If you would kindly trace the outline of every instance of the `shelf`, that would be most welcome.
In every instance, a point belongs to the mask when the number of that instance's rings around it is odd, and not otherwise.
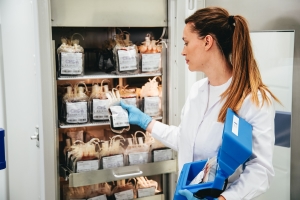
[[[104,72],[85,72],[85,75],[79,76],[61,76],[56,79],[59,80],[73,80],[90,79],[102,79],[119,78],[131,78],[148,77],[160,76],[163,74],[161,73],[146,73],[130,75],[128,74],[120,75],[112,74],[108,74]]]
[[[65,167],[60,166],[60,175],[65,176],[64,178],[69,180],[69,187],[76,187],[95,184],[100,183],[113,181],[118,180],[131,178],[141,176],[147,176],[177,172],[177,165],[176,160],[169,160],[167,161],[156,162],[144,164],[139,165],[127,166],[117,168],[98,170],[86,172],[78,173],[71,173]]]
[[[84,127],[99,126],[110,125],[109,121],[102,121],[98,122],[94,122],[81,124],[67,124],[63,122],[59,122],[59,128],[71,128]],[[162,120],[162,117],[160,116],[158,117],[153,117],[153,119],[158,120]]]
[[[84,127],[99,126],[109,125],[109,121],[103,121],[99,122],[95,122],[80,124],[68,124],[61,122],[59,124],[59,128],[69,128]]]

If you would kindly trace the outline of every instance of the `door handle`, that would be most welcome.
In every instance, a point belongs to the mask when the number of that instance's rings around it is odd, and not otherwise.
[[[113,171],[113,175],[117,178],[123,178],[130,177],[139,176],[143,174],[143,171],[140,171],[136,172],[124,174],[121,174],[119,175],[114,172]]]
[[[39,135],[37,134],[38,135],[34,135],[30,136],[31,140],[34,140],[35,139],[39,141]]]
[[[39,127],[38,126],[34,127],[36,128],[36,130],[34,134],[35,135],[30,136],[31,141],[32,140],[36,140],[36,146],[39,147]]]

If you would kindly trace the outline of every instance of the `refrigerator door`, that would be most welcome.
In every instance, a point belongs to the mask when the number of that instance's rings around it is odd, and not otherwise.
[[[3,78],[1,74],[1,86],[4,94],[2,99],[5,107],[5,125],[7,140],[7,165],[9,169],[7,172],[7,196],[11,199],[45,199],[45,188],[52,190],[51,199],[55,198],[55,191],[54,187],[47,187],[55,177],[55,172],[52,170],[47,170],[44,160],[51,159],[53,170],[54,157],[51,153],[44,157],[44,138],[48,142],[52,142],[51,151],[54,152],[54,143],[43,137],[43,134],[48,135],[54,135],[53,132],[44,131],[44,126],[51,125],[51,121],[44,122],[46,115],[51,116],[51,112],[42,109],[43,106],[42,99],[43,92],[48,92],[46,87],[42,92],[41,71],[51,69],[51,67],[47,68],[41,67],[39,42],[42,37],[48,35],[39,35],[39,31],[38,20],[42,20],[38,15],[37,3],[41,1],[34,1],[29,2],[7,1],[1,1],[0,5],[1,9],[1,48],[3,51],[3,61],[1,57],[1,72],[3,69]],[[30,137],[36,134],[37,126],[40,134],[40,146],[36,147],[36,140],[31,140]],[[52,177],[45,184],[44,171],[52,173]],[[51,37],[47,37],[48,42]],[[47,81],[47,76],[43,81]],[[50,58],[51,54],[46,55]],[[51,130],[55,130],[54,126]],[[42,14],[47,14],[47,11]],[[50,47],[47,51],[50,52]],[[51,107],[51,104],[46,105]],[[48,114],[43,115],[44,112]]]

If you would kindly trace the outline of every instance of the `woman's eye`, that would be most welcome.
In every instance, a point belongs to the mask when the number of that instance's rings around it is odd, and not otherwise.
[[[189,44],[186,42],[183,44],[186,46]]]

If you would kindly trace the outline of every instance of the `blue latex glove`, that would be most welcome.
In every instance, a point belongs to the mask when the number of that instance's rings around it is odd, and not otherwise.
[[[128,111],[129,119],[129,123],[132,124],[137,125],[146,130],[146,129],[148,125],[152,120],[152,117],[144,113],[139,109],[137,107],[130,105],[127,104],[122,101],[121,100],[120,104],[122,108]]]
[[[188,200],[199,200],[199,199],[193,196],[193,193],[186,189],[182,190],[177,191],[180,192],[178,193],[186,197],[187,199]]]
[[[177,191],[180,192],[178,193],[186,197],[187,199],[188,200],[199,200],[199,199],[193,196],[193,193],[186,189],[182,190]],[[218,200],[218,198],[214,198],[214,200]],[[201,200],[205,200],[207,199],[203,199]]]

